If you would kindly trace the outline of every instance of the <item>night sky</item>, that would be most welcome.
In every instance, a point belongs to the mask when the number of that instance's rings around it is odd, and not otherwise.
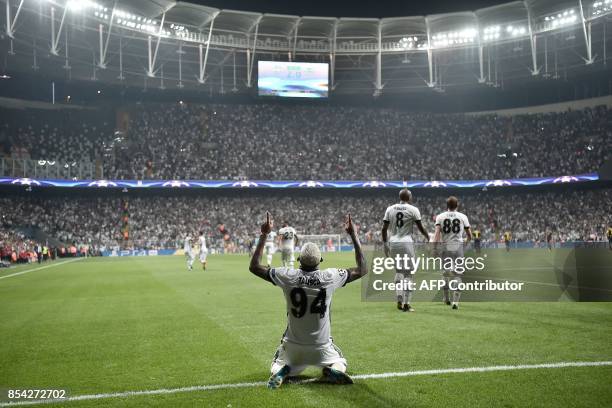
[[[501,0],[467,0],[463,1],[441,0],[378,0],[372,1],[356,0],[352,1],[342,0],[214,0],[187,0],[187,1],[222,9],[226,9],[306,16],[358,17],[372,17],[376,18],[435,14],[460,11],[468,11],[509,2]]]

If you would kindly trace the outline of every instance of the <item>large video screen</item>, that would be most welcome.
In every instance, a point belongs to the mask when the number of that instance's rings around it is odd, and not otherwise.
[[[323,98],[328,97],[328,73],[329,71],[327,63],[314,63],[267,61],[258,61],[258,88],[260,96],[300,97],[311,98]]]

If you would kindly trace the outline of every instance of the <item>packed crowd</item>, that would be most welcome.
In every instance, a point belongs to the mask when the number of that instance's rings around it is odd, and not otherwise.
[[[178,104],[173,106],[142,107],[133,111],[129,134],[130,147],[125,150],[126,157],[121,163],[129,162],[131,166],[117,166],[107,173],[127,178],[196,179],[463,179],[488,179],[575,174],[596,171],[610,153],[608,148],[612,143],[612,111],[604,108],[562,113],[514,116],[515,117],[420,114],[409,114],[397,110],[336,107],[305,107],[265,105],[192,105]],[[140,156],[141,160],[128,160]]]
[[[75,242],[52,246],[47,242],[43,240],[37,240],[29,236],[24,232],[12,229],[10,224],[4,223],[0,225],[0,267],[7,267],[12,264],[29,263],[41,263],[58,258],[83,256],[92,255],[100,255],[100,253],[94,245],[81,244],[77,246]]]
[[[36,242],[15,231],[7,229],[0,228],[0,267],[6,266],[12,263],[24,263],[32,261],[33,253],[31,252],[37,244]]]
[[[127,179],[286,179],[315,180],[332,179],[395,180],[496,179],[589,173],[597,170],[612,154],[612,110],[603,107],[574,111],[503,117],[495,115],[433,114],[407,113],[400,110],[347,107],[260,104],[242,105],[195,105],[180,103],[161,105],[138,105],[127,109],[129,119],[120,138],[116,136],[107,116],[93,117],[79,113],[50,114],[40,115],[17,113],[0,130],[0,155],[22,155],[36,159],[89,160],[103,162],[104,178]]]
[[[121,199],[116,197],[77,197],[45,198],[32,195],[0,198],[0,206],[4,215],[4,228],[9,229],[16,226],[34,225],[64,242],[105,247],[164,248],[179,248],[187,235],[196,236],[199,230],[204,230],[212,249],[245,251],[258,233],[258,227],[266,210],[270,211],[280,229],[280,222],[286,221],[296,228],[299,234],[342,234],[342,224],[345,214],[350,212],[364,242],[374,242],[380,239],[381,220],[387,206],[397,201],[394,192],[379,195],[331,195],[327,196],[275,195],[141,197],[129,198],[129,241],[124,241],[121,232]],[[516,241],[542,241],[549,230],[557,241],[590,240],[603,240],[606,229],[612,222],[609,205],[612,200],[612,189],[588,191],[524,193],[519,195],[485,192],[460,196],[460,208],[468,217],[474,229],[480,229],[484,241],[496,241],[508,230]],[[421,195],[415,191],[414,204],[420,209],[425,228],[433,232],[435,215],[444,210],[445,195]]]
[[[82,162],[95,163],[97,159],[102,159],[105,146],[112,141],[115,125],[112,115],[104,114],[97,110],[79,109],[35,110],[30,109],[16,110],[1,108],[0,113],[2,120],[0,127],[0,157],[4,156],[16,159],[23,159],[42,160],[52,162],[59,166],[69,165]]]

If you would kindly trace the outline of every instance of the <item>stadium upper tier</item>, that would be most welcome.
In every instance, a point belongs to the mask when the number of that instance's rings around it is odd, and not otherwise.
[[[11,57],[10,68],[61,73],[68,70],[70,78],[92,79],[141,85],[144,76],[149,86],[176,87],[205,85],[211,91],[248,91],[255,81],[257,59],[329,62],[330,66],[330,87],[333,91],[370,93],[393,92],[429,87],[440,91],[449,86],[480,84],[499,86],[513,80],[532,76],[555,77],[593,65],[604,67],[606,52],[601,49],[612,34],[605,30],[605,21],[612,10],[612,0],[534,0],[518,1],[478,10],[434,15],[384,18],[343,18],[281,15],[219,9],[190,3],[164,0],[4,0],[7,12],[1,15],[9,40],[1,46]],[[39,59],[50,54],[43,65]]]
[[[301,106],[269,104],[229,105],[197,105],[176,103],[161,105],[133,105],[117,112],[62,110],[0,110],[5,122],[0,129],[1,175],[10,177],[131,180],[225,180],[233,182],[248,180],[408,180],[497,180],[540,177],[557,177],[597,172],[612,155],[612,110],[604,106],[574,111],[513,116],[449,114],[419,114],[387,109],[322,106]]]

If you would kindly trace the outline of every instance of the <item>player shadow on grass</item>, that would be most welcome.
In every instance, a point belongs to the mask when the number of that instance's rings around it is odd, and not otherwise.
[[[351,385],[339,385],[328,382],[322,377],[315,377],[304,375],[289,377],[282,387],[289,387],[304,386],[313,389],[318,389],[322,391],[333,390],[333,393],[326,393],[326,397],[345,403],[350,401],[352,406],[361,406],[365,407],[382,406],[395,406],[395,402],[374,391],[363,381],[357,381]]]
[[[316,378],[305,376],[297,376],[291,378],[284,386],[288,386],[292,387],[299,386],[305,386],[311,389],[318,389],[325,393],[326,398],[344,403],[350,402],[352,406],[360,407],[387,406],[393,406],[397,403],[374,391],[363,381],[357,381],[351,385],[337,385],[329,382],[320,377]],[[330,402],[330,406],[334,405]],[[333,392],[326,392],[328,390]]]

